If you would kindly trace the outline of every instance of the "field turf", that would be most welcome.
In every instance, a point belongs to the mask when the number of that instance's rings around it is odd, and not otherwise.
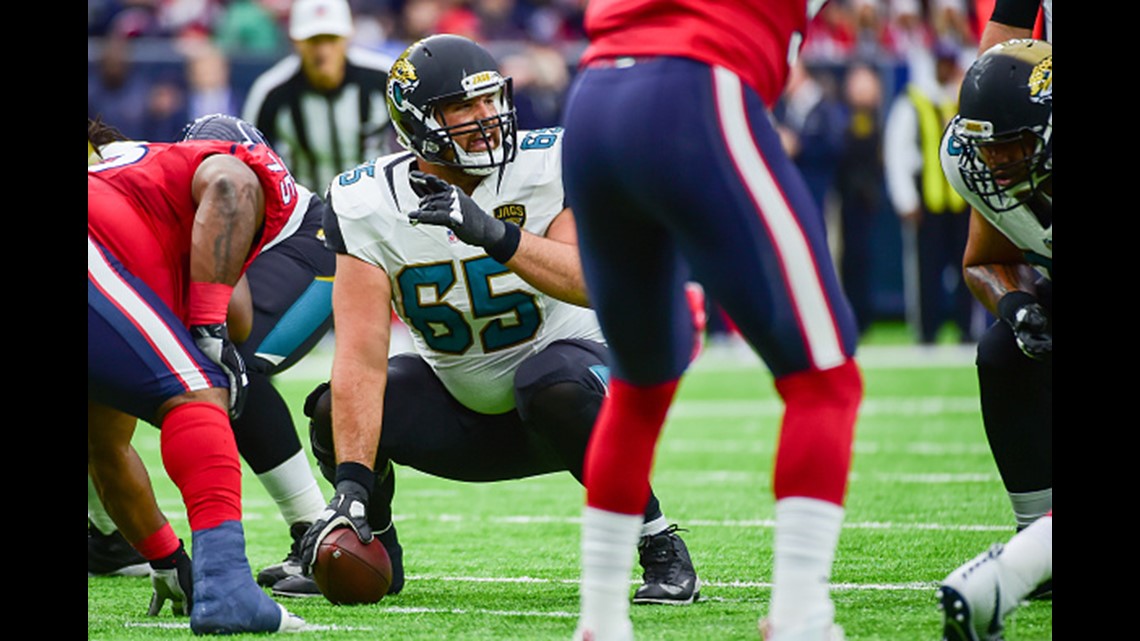
[[[831,581],[837,616],[850,641],[938,641],[941,628],[934,596],[936,584],[950,571],[995,541],[1006,541],[1014,532],[1009,505],[987,446],[980,419],[971,350],[947,344],[928,349],[871,343],[860,352],[867,392],[857,430],[845,524]],[[280,599],[291,611],[305,618],[311,628],[285,638],[343,641],[570,640],[578,608],[579,523],[584,492],[568,473],[492,484],[461,484],[398,467],[395,519],[405,551],[407,582],[404,591],[373,606],[334,606],[323,599]],[[755,622],[765,611],[770,592],[773,503],[770,474],[781,405],[766,371],[755,357],[724,347],[710,347],[684,380],[658,450],[653,483],[667,518],[680,525],[704,586],[700,602],[688,607],[633,606],[636,637],[643,641],[757,640]],[[192,639],[187,618],[173,618],[168,605],[160,617],[145,616],[151,587],[145,578],[95,577],[88,582],[88,640]],[[254,571],[282,559],[291,542],[278,510],[246,467],[243,497],[248,554]],[[148,465],[161,506],[189,547],[190,533],[178,492],[161,470],[157,430],[141,424],[134,443]],[[304,397],[327,370],[327,354],[315,354],[276,381],[293,408],[298,431],[307,447],[307,425],[300,411]],[[1006,641],[1044,641],[1052,638],[1052,602],[1032,602],[1007,619]]]

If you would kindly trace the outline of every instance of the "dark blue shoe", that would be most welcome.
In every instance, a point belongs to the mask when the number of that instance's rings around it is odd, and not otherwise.
[[[246,555],[243,529],[240,521],[227,521],[215,527],[193,532],[193,604],[190,617],[190,628],[196,634],[228,634],[252,632],[276,632],[302,629],[304,621],[273,600],[256,584]]]

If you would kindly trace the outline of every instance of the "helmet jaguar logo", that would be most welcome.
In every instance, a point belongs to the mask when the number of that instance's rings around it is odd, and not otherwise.
[[[1051,101],[1052,93],[1052,71],[1051,64],[1052,60],[1051,55],[1044,58],[1033,67],[1028,79],[1028,85],[1030,93],[1030,100],[1036,103],[1042,103]]]
[[[392,91],[392,97],[398,104],[402,104],[405,100],[405,94],[412,93],[418,87],[419,81],[414,65],[407,60],[406,56],[402,56],[395,62],[390,71],[389,76],[389,81]]]

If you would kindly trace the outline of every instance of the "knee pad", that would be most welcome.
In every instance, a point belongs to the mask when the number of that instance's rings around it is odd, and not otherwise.
[[[580,345],[575,342],[561,342],[549,347],[521,364],[515,375],[515,392],[516,406],[521,418],[526,422],[538,411],[546,414],[559,413],[575,414],[582,411],[582,404],[592,405],[595,413],[606,393],[610,371],[603,359],[604,355],[596,353],[594,349],[605,349],[600,347]]]
[[[310,441],[312,452],[324,477],[331,482],[335,477],[336,459],[332,431],[331,404],[331,394],[329,382],[323,382],[314,389],[307,397],[303,406],[303,413],[310,419],[309,423]]]

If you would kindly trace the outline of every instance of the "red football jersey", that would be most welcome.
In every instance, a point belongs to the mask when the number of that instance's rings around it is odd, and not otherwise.
[[[593,0],[586,6],[585,27],[591,42],[581,58],[582,65],[594,59],[624,56],[670,55],[690,58],[731,70],[756,91],[770,108],[778,98],[786,82],[790,61],[798,52],[809,21],[826,2],[822,0]]]
[[[298,193],[291,174],[272,150],[265,146],[203,140],[176,143],[137,143],[116,148],[116,154],[89,168],[88,199],[88,233],[110,251],[135,275],[143,280],[181,317],[185,319],[191,237],[196,210],[192,195],[192,181],[195,172],[204,159],[214,154],[229,154],[241,159],[257,173],[265,194],[265,215],[263,229],[256,235],[243,267],[244,273],[262,246],[280,233],[294,208]]]

